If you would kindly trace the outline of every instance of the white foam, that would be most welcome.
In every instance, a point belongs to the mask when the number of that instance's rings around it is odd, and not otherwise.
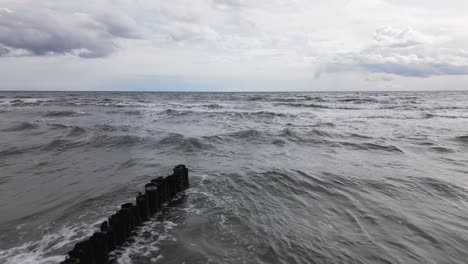
[[[72,226],[65,226],[58,230],[58,232],[45,234],[40,240],[27,242],[19,246],[4,250],[0,250],[0,263],[9,264],[47,264],[58,263],[64,260],[65,256],[63,255],[57,255],[55,252],[67,246],[73,245],[77,242],[91,236],[94,231],[97,224],[103,221],[102,219],[90,225],[85,223],[76,224]]]

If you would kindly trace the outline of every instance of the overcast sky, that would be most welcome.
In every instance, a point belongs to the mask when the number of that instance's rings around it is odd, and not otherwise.
[[[468,90],[468,0],[279,0],[172,0],[168,1],[146,0],[79,0],[0,0],[0,90],[142,90],[271,91],[384,90]]]

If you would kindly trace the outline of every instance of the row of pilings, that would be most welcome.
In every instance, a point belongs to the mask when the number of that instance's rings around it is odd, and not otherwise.
[[[178,192],[184,191],[189,187],[188,170],[184,165],[178,165],[173,170],[173,174],[165,177],[160,177],[153,179],[150,183],[146,184],[144,193],[139,193],[135,199],[135,203],[126,203],[121,205],[121,209],[116,212],[100,225],[100,230],[96,232],[86,240],[76,243],[72,250],[68,252],[68,257],[60,264],[104,264],[108,263],[108,254],[118,247],[123,245],[125,241],[132,236],[134,230],[152,216],[161,210],[165,204],[174,198]]]

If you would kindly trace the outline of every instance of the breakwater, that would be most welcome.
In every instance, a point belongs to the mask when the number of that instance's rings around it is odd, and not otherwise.
[[[165,177],[157,177],[145,185],[144,193],[139,192],[135,199],[135,203],[124,203],[119,210],[109,217],[107,221],[102,222],[99,230],[86,240],[76,243],[72,250],[68,252],[67,258],[61,264],[99,264],[108,263],[108,254],[123,244],[133,235],[133,231],[144,222],[149,220],[151,216],[161,211],[164,205],[175,197],[177,193],[184,191],[189,187],[188,170],[184,165],[178,165],[173,170],[173,174]]]

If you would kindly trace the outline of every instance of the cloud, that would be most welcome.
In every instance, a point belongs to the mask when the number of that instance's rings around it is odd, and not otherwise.
[[[450,48],[443,46],[449,39],[442,37],[427,35],[409,28],[405,29],[396,29],[390,27],[386,27],[375,30],[373,43],[360,51],[333,54],[324,67],[316,75],[326,72],[327,73],[362,71],[374,73],[384,73],[409,77],[424,77],[448,75],[468,75],[468,57],[466,52],[460,49],[454,48]]]
[[[121,14],[114,14],[94,15],[82,13],[58,13],[47,9],[35,10],[18,10],[0,9],[0,45],[5,46],[0,51],[0,55],[6,56],[25,55],[34,55],[38,56],[56,54],[73,54],[85,58],[90,58],[105,57],[114,52],[117,47],[117,39],[139,38],[141,34],[135,22],[128,16]],[[4,52],[6,48],[9,52]]]
[[[192,41],[204,40],[208,40],[208,41],[217,39],[218,35],[212,28],[208,26],[195,23],[188,23],[176,22],[165,26],[166,32],[168,33],[172,40],[179,42]]]
[[[374,33],[373,38],[376,44],[376,45],[389,47],[400,48],[413,47],[418,45],[427,44],[432,44],[445,41],[447,40],[447,38],[439,37],[423,34],[410,28],[398,29],[387,26],[386,27],[378,28]]]

